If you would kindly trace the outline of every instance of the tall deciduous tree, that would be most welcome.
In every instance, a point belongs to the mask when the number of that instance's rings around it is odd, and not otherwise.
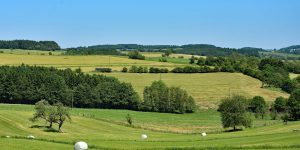
[[[219,110],[221,114],[221,118],[222,122],[224,128],[227,128],[232,127],[234,131],[235,130],[240,126],[249,127],[251,126],[252,121],[250,117],[247,112],[248,103],[247,102],[246,98],[242,96],[234,96],[231,98],[227,98],[222,100],[218,110]]]

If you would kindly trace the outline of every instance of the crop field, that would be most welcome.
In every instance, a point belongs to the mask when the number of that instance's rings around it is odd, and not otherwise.
[[[85,72],[89,72],[94,71],[96,67],[109,67],[116,71],[120,71],[124,67],[129,67],[133,65],[141,66],[154,67],[159,67],[172,68],[176,66],[180,66],[180,64],[177,64],[165,62],[160,62],[150,61],[138,60],[128,59],[127,57],[109,56],[102,55],[80,56],[57,55],[43,55],[37,54],[27,55],[26,53],[22,54],[18,54],[17,52],[12,54],[8,53],[4,53],[0,54],[0,65],[19,65],[23,63],[30,65],[39,65],[48,67],[53,66],[59,68],[69,68],[74,69],[79,67]],[[40,50],[35,52],[41,52]]]
[[[292,130],[300,128],[300,122],[289,122],[288,125],[283,125],[281,121],[259,120],[254,120],[255,127],[237,132],[224,132],[218,128],[220,127],[220,119],[217,112],[209,111],[205,111],[183,116],[180,114],[171,114],[139,112],[120,110],[105,110],[83,109],[74,109],[71,111],[72,115],[72,121],[66,123],[63,127],[63,133],[59,133],[51,130],[49,131],[45,126],[45,122],[41,121],[33,123],[28,120],[33,115],[33,106],[23,105],[11,105],[1,104],[0,107],[0,144],[11,150],[27,148],[35,150],[46,147],[42,149],[59,149],[57,150],[71,149],[74,142],[81,140],[86,141],[89,145],[91,149],[115,149],[119,148],[126,149],[170,149],[174,148],[181,149],[235,149],[239,148],[248,149],[299,149],[299,143],[300,133]],[[197,126],[203,130],[195,129],[204,132],[206,131],[205,127],[209,126],[219,132],[208,132],[208,136],[203,137],[196,133],[192,134],[173,133],[163,130],[166,123],[176,126]],[[132,127],[122,124],[127,113],[132,114],[134,121],[147,124],[152,122],[158,126],[162,126],[161,131]],[[148,140],[140,140],[140,134],[148,134]],[[26,139],[27,135],[33,135],[36,139]],[[163,124],[158,124],[161,120]],[[10,136],[8,139],[6,136]]]
[[[273,101],[277,97],[281,96],[286,97],[289,95],[287,93],[261,88],[261,81],[258,80],[240,73],[213,73],[191,74],[175,74],[171,73],[165,74],[154,74],[114,73],[106,73],[107,76],[112,76],[116,77],[122,81],[132,83],[132,84],[141,97],[145,86],[149,86],[153,81],[162,79],[168,86],[178,86],[186,90],[190,94],[191,94],[201,107],[215,107],[219,100],[234,94],[247,96],[248,97],[252,97],[257,95],[261,95],[268,101]]]

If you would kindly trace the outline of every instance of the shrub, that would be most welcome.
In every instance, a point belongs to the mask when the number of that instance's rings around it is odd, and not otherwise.
[[[104,72],[108,73],[112,72],[112,69],[110,68],[95,68],[95,71],[98,72]]]
[[[123,67],[121,71],[122,72],[126,73],[128,70],[126,67]]]
[[[134,51],[130,51],[128,54],[129,58],[132,59],[136,59],[145,60],[145,56],[144,56],[137,51],[136,50]]]

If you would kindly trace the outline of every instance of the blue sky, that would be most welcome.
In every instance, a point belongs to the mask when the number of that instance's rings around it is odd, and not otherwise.
[[[237,48],[247,46],[267,48],[279,48],[296,44],[300,44],[300,0],[0,0],[0,40],[24,39],[39,40],[55,40],[63,47],[84,46],[100,44],[136,43],[139,44],[170,44],[175,45],[200,43],[204,44],[212,44],[223,47],[232,47]]]

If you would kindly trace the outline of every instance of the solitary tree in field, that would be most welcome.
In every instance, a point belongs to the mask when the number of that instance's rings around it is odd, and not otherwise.
[[[57,123],[59,127],[59,131],[61,131],[61,128],[63,124],[66,120],[71,120],[70,113],[69,115],[69,110],[66,106],[65,108],[62,103],[57,103],[53,105],[50,105],[47,101],[43,100],[40,101],[35,104],[35,109],[36,111],[32,118],[30,120],[34,122],[40,119],[42,119],[49,123],[49,128],[52,128],[53,123]]]
[[[230,98],[223,99],[219,107],[218,111],[220,111],[221,115],[222,123],[224,128],[227,128],[232,127],[234,131],[235,130],[240,126],[249,127],[251,126],[252,121],[248,114],[247,113],[247,108],[248,106],[246,98],[242,96],[232,96],[234,97]]]
[[[42,119],[46,121],[48,124],[49,122],[49,128],[52,128],[53,123],[56,122],[56,109],[53,108],[48,102],[49,101],[43,100],[40,101],[35,104],[35,109],[36,111],[32,118],[30,120],[34,122],[40,119]]]

